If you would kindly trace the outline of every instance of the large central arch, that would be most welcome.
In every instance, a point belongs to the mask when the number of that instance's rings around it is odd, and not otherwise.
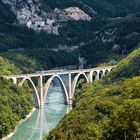
[[[65,85],[63,81],[60,76],[56,75],[54,75],[50,77],[44,87],[43,94],[44,92],[44,103],[46,98],[46,97],[48,93],[48,88],[49,90],[50,85],[55,77],[56,78],[59,80],[62,87],[64,91],[65,99],[66,103],[68,103],[69,97],[68,98],[68,93]]]
[[[88,81],[89,83],[89,80],[86,75],[85,73],[80,73],[76,75],[73,81],[72,86],[72,98],[75,92],[75,89],[78,82],[79,77],[83,75],[87,83]]]
[[[40,105],[40,100],[37,89],[36,88],[32,80],[30,79],[32,78],[23,78],[19,83],[18,85],[21,86],[23,85],[25,81],[29,81],[30,83],[34,94],[33,94],[35,99],[36,105],[38,108]]]

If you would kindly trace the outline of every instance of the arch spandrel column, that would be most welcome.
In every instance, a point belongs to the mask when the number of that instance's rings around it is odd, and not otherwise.
[[[94,71],[98,74],[95,76],[95,80],[99,80],[100,78],[100,70],[98,70]]]
[[[101,71],[103,72],[101,76],[102,79],[105,75],[106,69],[102,69]]]
[[[112,68],[106,70],[110,71],[108,72],[110,73],[112,69]]]
[[[90,83],[91,82],[93,81],[93,72],[95,71],[90,71],[88,75],[88,79]]]
[[[11,78],[13,79],[13,82],[16,86],[17,84],[17,78],[15,77]]]

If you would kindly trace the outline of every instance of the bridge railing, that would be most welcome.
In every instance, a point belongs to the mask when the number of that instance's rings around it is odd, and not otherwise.
[[[2,76],[5,78],[11,78],[9,77],[14,78],[15,77],[19,78],[22,77],[20,78],[27,77],[29,76],[30,77],[37,77],[43,75],[41,76],[45,75],[43,76],[47,75],[45,76],[49,75],[47,76],[54,74],[52,75],[56,74],[57,75],[58,74],[59,75],[71,73],[87,72],[91,71],[95,71],[105,69],[111,69],[116,66],[109,66],[107,67],[98,67],[94,68],[82,69],[75,69],[69,70],[65,69],[51,70],[38,71],[34,73],[23,74],[11,75],[7,76],[9,75]]]

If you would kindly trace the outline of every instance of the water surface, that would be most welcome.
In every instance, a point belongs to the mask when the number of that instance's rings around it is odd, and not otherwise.
[[[22,123],[18,128],[15,133],[9,140],[42,140],[43,137],[47,135],[49,131],[55,127],[65,114],[69,112],[71,109],[69,106],[64,104],[64,99],[63,92],[60,85],[55,85],[57,86],[50,87],[48,93],[47,98],[44,109],[37,109],[28,120]]]

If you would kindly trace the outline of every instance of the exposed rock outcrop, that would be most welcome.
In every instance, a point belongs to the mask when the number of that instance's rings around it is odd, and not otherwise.
[[[58,29],[61,24],[61,22],[65,22],[69,20],[85,20],[90,21],[91,19],[91,17],[87,15],[84,11],[81,10],[77,7],[72,7],[65,9],[60,9],[56,8],[49,13],[44,10],[42,10],[42,8],[40,0],[2,0],[2,2],[10,6],[12,11],[13,11],[16,16],[19,23],[19,24],[24,25],[25,25],[29,28],[33,29],[37,31],[43,30],[50,34],[54,34],[58,35],[59,34]]]
[[[91,19],[91,17],[85,13],[85,12],[81,10],[77,7],[72,7],[65,9],[65,10],[69,18],[73,20],[85,20],[90,21]]]

